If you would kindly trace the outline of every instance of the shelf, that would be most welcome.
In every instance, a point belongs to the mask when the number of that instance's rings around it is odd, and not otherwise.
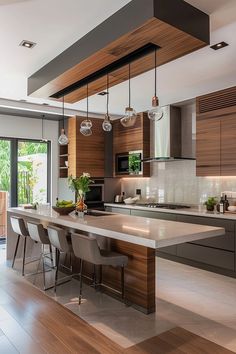
[[[59,155],[59,157],[68,157],[70,155],[68,154],[63,154]]]
[[[68,167],[64,166],[66,167],[58,167],[61,169],[68,169]]]

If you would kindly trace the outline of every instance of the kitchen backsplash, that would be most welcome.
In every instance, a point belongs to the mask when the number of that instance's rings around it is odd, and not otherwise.
[[[222,191],[236,191],[236,177],[196,177],[196,161],[181,161],[164,163],[152,163],[151,167],[152,171],[150,178],[122,178],[122,191],[125,191],[125,197],[134,196],[137,188],[142,190],[142,198],[157,202],[168,202],[194,204],[201,204],[206,200],[208,196],[215,196],[219,197]]]

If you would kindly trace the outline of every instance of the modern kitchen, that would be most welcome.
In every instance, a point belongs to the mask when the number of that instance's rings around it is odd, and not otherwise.
[[[224,354],[236,352],[236,158],[236,74],[235,67],[236,45],[234,35],[236,27],[236,4],[234,0],[120,0],[112,4],[110,0],[63,2],[58,12],[59,20],[54,16],[55,0],[8,1],[0,3],[4,32],[7,28],[8,16],[13,16],[18,27],[26,14],[31,14],[18,33],[9,32],[14,44],[5,43],[3,82],[0,86],[0,220],[0,352],[4,354],[19,353],[78,353],[175,354],[214,353]],[[42,18],[45,24],[44,30],[39,31]],[[26,33],[33,24],[32,34]]]

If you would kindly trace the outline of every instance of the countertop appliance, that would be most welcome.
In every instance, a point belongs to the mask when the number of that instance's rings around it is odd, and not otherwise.
[[[181,209],[190,208],[190,206],[186,205],[175,204],[169,203],[145,203],[141,204],[141,203],[139,204],[135,204],[138,206],[144,206],[150,208],[158,208],[175,209],[173,210],[177,209]]]
[[[117,203],[123,203],[123,195],[116,195],[114,199],[114,202]]]

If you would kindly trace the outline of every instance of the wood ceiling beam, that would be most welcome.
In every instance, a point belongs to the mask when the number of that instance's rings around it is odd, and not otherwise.
[[[28,78],[28,96],[49,98],[68,87],[126,56],[149,43],[159,46],[157,64],[159,66],[203,47],[209,44],[209,16],[182,0],[133,0],[70,47],[38,71]],[[132,63],[131,78],[152,69],[154,65],[154,54],[150,53]],[[114,86],[128,79],[127,65],[110,73],[110,85]],[[65,101],[71,103],[76,102],[86,97],[86,91],[83,86],[65,95]],[[89,85],[89,96],[98,93],[106,88],[106,77],[100,77]]]

